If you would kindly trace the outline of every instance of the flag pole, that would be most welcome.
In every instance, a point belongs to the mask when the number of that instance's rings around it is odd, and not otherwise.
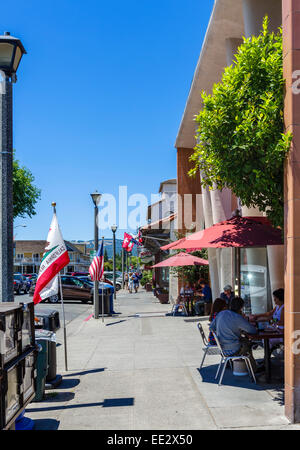
[[[61,278],[61,274],[59,272],[59,277],[60,293],[62,309],[63,321],[64,339],[64,346],[65,364],[65,370],[68,371],[67,356],[67,340],[66,331],[65,314],[64,307],[63,294]]]
[[[58,274],[59,280],[60,293],[62,310],[63,321],[64,341],[64,345],[65,365],[65,371],[68,371],[67,356],[67,342],[66,331],[65,314],[64,307],[63,294],[61,278],[61,274],[60,273]],[[53,202],[52,205],[54,214],[56,215],[56,203]]]
[[[102,293],[102,323],[104,323],[104,271],[102,277],[103,278]],[[104,251],[104,237],[102,237],[102,243],[103,253]],[[104,265],[104,260],[103,263]],[[103,257],[104,259],[104,256]]]

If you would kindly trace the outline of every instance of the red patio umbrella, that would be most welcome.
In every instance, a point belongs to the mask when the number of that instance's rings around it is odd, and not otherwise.
[[[172,249],[209,248],[221,248],[236,247],[236,253],[237,272],[239,294],[240,296],[240,248],[259,247],[264,247],[268,245],[283,245],[282,231],[272,226],[266,217],[243,217],[236,215],[230,219],[216,224],[211,227],[188,236],[183,243],[179,243]]]
[[[172,242],[169,244],[165,245],[161,247],[160,248],[160,249],[165,251],[166,250],[172,249],[175,246],[180,243],[183,243],[185,240],[185,238],[181,238],[183,239],[180,239],[176,241]]]
[[[178,240],[170,243],[170,244],[165,245],[159,248],[162,250],[167,251],[165,250],[170,250],[176,247],[177,245],[182,244],[186,241],[186,238],[182,238]],[[199,251],[199,248],[191,248],[187,250],[190,253],[195,251]]]
[[[181,253],[174,255],[159,263],[151,267],[154,267],[152,268],[167,267],[185,266],[198,265],[209,265],[209,262],[207,260],[191,255],[187,253],[181,252]]]
[[[283,244],[282,234],[281,229],[273,228],[268,220],[263,217],[246,217],[236,216],[228,220],[216,224],[211,227],[195,233],[185,238],[184,242],[179,242],[172,249],[194,249],[205,248],[244,247],[263,247],[269,245],[279,245]]]

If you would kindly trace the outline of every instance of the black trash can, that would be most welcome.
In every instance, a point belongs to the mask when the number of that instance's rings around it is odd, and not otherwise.
[[[46,379],[47,382],[51,382],[52,380],[56,379],[57,375],[57,369],[56,346],[56,336],[54,332],[48,330],[40,329],[41,330],[36,330],[35,334],[36,340],[41,341],[41,340],[46,341],[47,341],[48,352],[47,358],[48,364],[48,368],[47,372]]]
[[[110,314],[110,298],[111,294],[110,289],[111,288],[102,288],[100,286],[101,292],[99,292],[99,315],[102,315],[102,289],[103,289],[103,299],[104,309],[103,314]]]

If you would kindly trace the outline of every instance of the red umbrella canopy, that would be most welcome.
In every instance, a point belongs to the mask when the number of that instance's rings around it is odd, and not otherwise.
[[[187,266],[198,265],[208,265],[209,263],[207,260],[191,255],[187,253],[182,252],[169,258],[151,267],[154,267],[152,268],[167,267]]]
[[[176,245],[173,249],[208,248],[237,247],[264,247],[268,245],[283,245],[282,230],[273,228],[268,220],[263,217],[244,217],[236,216],[226,221],[216,224],[209,228],[193,234],[187,237],[184,242]]]
[[[165,245],[161,247],[160,248],[160,249],[165,251],[166,250],[172,249],[172,248],[178,244],[180,244],[184,242],[185,240],[185,238],[181,238],[183,239],[180,239],[176,241],[172,242],[169,244]]]
[[[175,248],[180,248],[176,245],[183,244],[186,240],[186,238],[182,238],[177,241],[171,242],[170,244],[160,247],[161,250],[167,250]],[[193,252],[201,250],[202,249],[196,248],[190,248],[189,247],[188,252]],[[179,247],[181,248],[183,247]]]

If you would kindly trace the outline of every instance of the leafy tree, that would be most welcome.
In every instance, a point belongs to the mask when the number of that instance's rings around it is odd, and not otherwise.
[[[290,147],[292,137],[290,133],[284,134],[283,112],[284,104],[283,56],[282,45],[282,30],[272,34],[268,30],[268,17],[264,18],[262,31],[259,36],[245,39],[238,51],[235,64],[225,69],[221,82],[214,85],[212,95],[202,92],[203,108],[195,119],[199,126],[197,133],[197,145],[191,159],[196,165],[190,172],[190,176],[201,170],[202,185],[220,189],[229,187],[246,207],[257,206],[260,211],[266,211],[273,225],[283,227],[283,208],[284,198],[283,183],[284,161]]]
[[[105,249],[104,252],[104,262],[108,262],[109,261],[107,249]]]
[[[30,218],[35,215],[36,215],[35,206],[37,202],[40,198],[41,192],[33,183],[34,182],[34,178],[31,172],[25,167],[21,167],[18,160],[13,160],[13,212],[14,218],[19,217],[24,218],[27,214]]]

